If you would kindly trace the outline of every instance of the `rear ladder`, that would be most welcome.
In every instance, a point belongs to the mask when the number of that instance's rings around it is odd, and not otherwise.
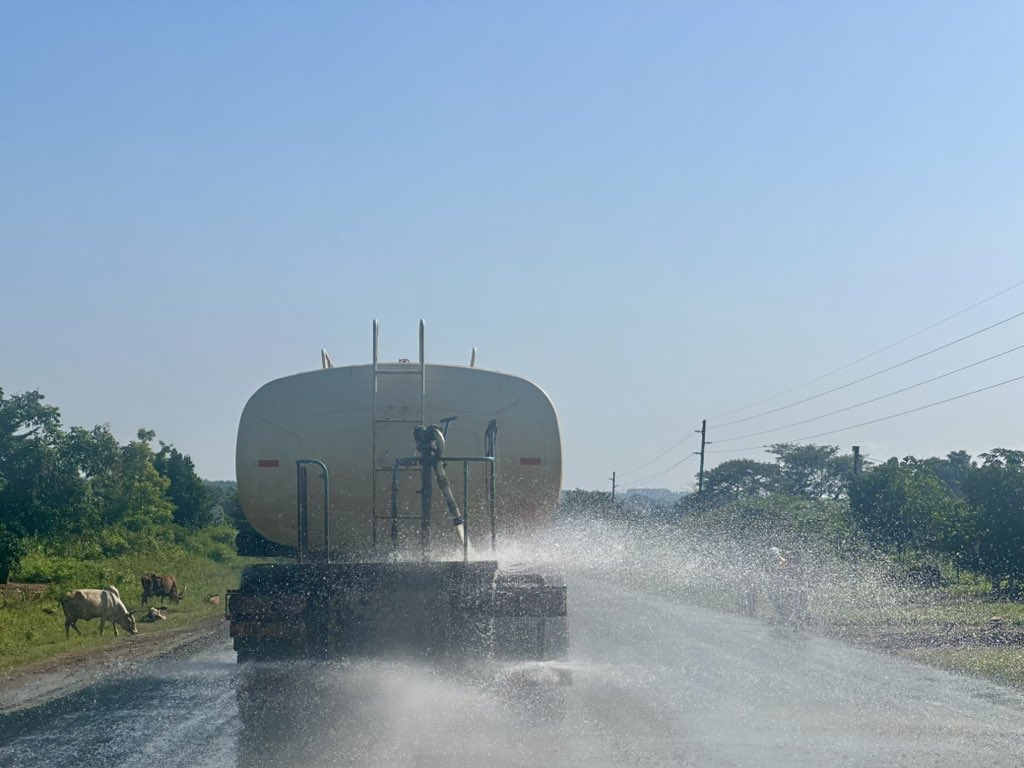
[[[394,363],[384,363],[379,360],[380,338],[380,325],[376,318],[373,322],[373,347],[372,380],[373,390],[372,456],[373,468],[372,507],[372,544],[375,551],[381,543],[380,521],[387,520],[391,526],[389,539],[393,547],[397,538],[397,520],[404,519],[420,521],[421,515],[401,515],[396,518],[391,514],[389,501],[381,489],[390,488],[396,456],[391,452],[395,446],[407,444],[414,428],[426,423],[425,324],[421,319],[419,326],[419,360],[417,365],[404,360]],[[408,471],[422,471],[419,462],[410,462],[401,468]],[[403,402],[411,405],[394,405]]]

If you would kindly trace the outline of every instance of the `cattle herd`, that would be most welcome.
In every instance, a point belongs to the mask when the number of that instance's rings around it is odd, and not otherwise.
[[[81,634],[76,624],[80,620],[88,621],[96,618],[100,619],[99,632],[102,636],[106,622],[110,622],[116,637],[119,627],[134,635],[138,633],[134,611],[129,611],[121,599],[118,589],[112,585],[102,589],[78,589],[67,592],[60,600],[65,618],[65,634],[69,640],[71,628]],[[147,573],[141,577],[143,606],[152,598],[166,599],[175,604],[181,600],[185,593],[185,588],[179,588],[174,576]],[[152,616],[156,609],[152,607],[148,616]]]

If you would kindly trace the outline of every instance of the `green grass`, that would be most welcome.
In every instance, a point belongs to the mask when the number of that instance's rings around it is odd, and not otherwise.
[[[918,649],[902,653],[905,657],[933,666],[1024,688],[1024,648],[1017,646],[1010,647],[923,649]]]
[[[19,574],[22,579],[48,575],[51,586],[45,596],[29,600],[0,596],[0,671],[71,650],[102,646],[123,641],[123,637],[115,638],[109,627],[99,636],[99,619],[78,622],[81,637],[72,630],[70,639],[65,640],[64,617],[58,601],[60,595],[72,588],[100,588],[111,584],[117,587],[123,600],[130,610],[134,610],[140,634],[162,632],[192,624],[224,611],[223,596],[219,606],[206,602],[207,595],[218,594],[237,586],[241,569],[249,561],[232,555],[215,559],[181,551],[169,551],[164,554],[147,556],[134,555],[88,560],[35,554],[26,559]],[[169,607],[167,620],[150,623],[138,621],[148,609],[141,610],[141,575],[149,571],[174,575],[179,585],[186,590],[184,599]]]
[[[909,629],[921,629],[929,627],[944,627],[950,623],[960,626],[983,626],[996,616],[1009,625],[1024,625],[1024,604],[1005,601],[991,601],[953,597],[935,593],[933,602],[927,604],[895,602],[866,607],[848,604],[844,606],[828,605],[819,613],[831,623],[851,626],[874,627],[900,626]]]

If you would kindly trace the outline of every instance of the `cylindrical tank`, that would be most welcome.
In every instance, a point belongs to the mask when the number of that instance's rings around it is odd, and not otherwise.
[[[251,525],[268,540],[293,547],[297,545],[297,459],[321,461],[329,470],[330,549],[333,556],[354,561],[378,558],[391,552],[390,519],[392,471],[396,460],[415,455],[414,427],[421,423],[447,424],[445,457],[483,457],[487,451],[489,424],[496,443],[497,534],[500,541],[545,526],[551,519],[561,486],[561,447],[556,413],[547,395],[533,383],[512,375],[470,367],[399,362],[341,367],[307,372],[271,381],[251,396],[242,413],[237,439],[236,466],[240,504]],[[466,500],[462,463],[452,461],[446,466],[455,496],[467,517],[470,542],[479,550],[490,544],[490,516],[486,495],[488,464],[471,463]],[[431,540],[436,558],[455,557],[460,546],[440,494],[435,492]],[[312,551],[324,550],[322,488],[317,470],[308,474],[309,546]],[[416,519],[421,513],[419,467],[406,467],[399,472],[399,514]],[[419,520],[401,520],[399,551],[412,553],[419,545]],[[378,547],[373,546],[376,514]]]

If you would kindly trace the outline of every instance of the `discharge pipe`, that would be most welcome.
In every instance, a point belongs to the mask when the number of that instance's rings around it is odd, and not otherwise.
[[[421,426],[414,428],[414,437],[422,465],[424,477],[422,487],[423,516],[421,524],[421,538],[424,548],[424,558],[429,556],[429,539],[431,487],[431,474],[435,475],[460,541],[464,547],[468,546],[466,539],[464,521],[451,488],[450,482],[445,471],[445,464],[443,459],[445,440],[441,428],[436,425]]]

